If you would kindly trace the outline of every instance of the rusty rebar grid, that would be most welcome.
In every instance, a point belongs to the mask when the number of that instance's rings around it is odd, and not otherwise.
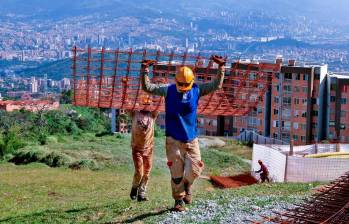
[[[349,224],[349,171],[346,174],[340,177],[328,185],[323,187],[316,193],[309,198],[305,200],[292,209],[286,209],[284,213],[274,212],[276,216],[272,217],[261,217],[262,220],[258,221],[252,221],[252,223],[271,223],[296,224],[300,223],[305,224]]]
[[[218,69],[210,59],[210,55],[190,54],[187,52],[182,53],[154,51],[150,50],[135,50],[131,49],[127,50],[94,49],[90,48],[84,49],[79,49],[75,47],[73,49],[72,77],[74,89],[74,104],[78,106],[135,110],[164,111],[164,99],[157,96],[150,96],[141,89],[140,74],[140,66],[143,59],[151,59],[157,61],[151,69],[149,76],[153,82],[162,83],[174,83],[174,76],[179,67],[184,66],[188,66],[192,68],[196,76],[196,82],[201,83],[211,82],[217,77]],[[244,63],[232,60],[228,60],[226,70],[226,75],[222,89],[200,99],[200,103],[198,109],[198,114],[209,115],[225,115],[233,116],[246,115],[262,101],[274,75],[280,70],[280,65],[272,63]],[[141,100],[145,98],[149,99],[150,105],[144,105]]]

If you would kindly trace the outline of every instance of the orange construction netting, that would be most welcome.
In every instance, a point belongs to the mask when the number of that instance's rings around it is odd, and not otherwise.
[[[196,82],[201,83],[210,82],[217,77],[218,68],[210,59],[210,55],[199,54],[195,55],[187,53],[164,52],[151,50],[124,50],[94,49],[90,48],[86,49],[79,49],[75,47],[73,50],[73,59],[72,74],[74,89],[74,104],[78,106],[83,106],[105,108],[113,108],[133,110],[164,111],[164,98],[147,94],[141,89],[140,68],[142,59],[150,59],[158,61],[150,70],[149,76],[154,83],[174,83],[174,75],[180,66],[189,66],[194,70],[196,77]],[[245,63],[237,61],[229,61],[229,58],[226,65],[225,79],[222,89],[211,94],[201,98],[198,109],[198,114],[209,115],[241,116],[246,114],[256,107],[259,102],[263,100],[264,94],[270,86],[272,78],[275,73],[279,71],[279,65],[271,63]],[[148,103],[144,105],[145,99]]]

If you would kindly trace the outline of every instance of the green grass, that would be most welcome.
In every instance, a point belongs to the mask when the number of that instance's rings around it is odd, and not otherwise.
[[[89,169],[73,170],[66,167],[52,168],[43,163],[33,163],[19,166],[4,162],[0,163],[0,222],[9,223],[99,223],[133,221],[140,220],[146,223],[152,223],[162,219],[166,216],[167,209],[173,206],[170,189],[170,176],[166,164],[164,145],[164,138],[156,138],[154,163],[148,192],[151,199],[149,202],[139,203],[131,201],[128,196],[131,184],[133,171],[133,164],[131,159],[130,140],[129,136],[118,138],[113,136],[96,137],[88,133],[87,135],[66,137],[57,137],[57,141],[52,141],[49,145],[41,146],[28,146],[23,150],[30,150],[30,148],[65,153],[76,159],[86,158],[93,159],[104,166],[95,172]],[[210,199],[221,198],[221,195],[228,195],[224,198],[245,196],[249,197],[258,197],[258,195],[278,195],[286,199],[291,195],[305,195],[313,185],[303,184],[280,184],[251,186],[233,190],[225,190],[215,189],[207,180],[201,179],[195,183],[194,194],[194,199]],[[230,151],[228,146],[221,149],[202,149],[202,157],[205,162],[205,175],[222,173],[233,174],[244,172],[250,168],[240,158],[232,153],[239,147],[234,145]],[[94,155],[102,155],[109,159],[102,158]],[[226,199],[220,199],[221,203]]]

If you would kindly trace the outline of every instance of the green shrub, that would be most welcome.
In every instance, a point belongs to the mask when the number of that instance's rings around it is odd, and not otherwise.
[[[47,134],[43,132],[40,132],[38,136],[38,140],[40,144],[41,145],[45,145],[47,142]]]
[[[53,144],[58,143],[58,137],[54,136],[47,136],[46,141],[47,144]]]
[[[25,145],[21,137],[21,131],[19,127],[17,126],[13,126],[6,132],[0,134],[0,156],[1,158],[7,154],[9,154],[13,153],[20,148],[24,147]]]
[[[69,166],[74,160],[73,158],[69,156],[62,152],[52,151],[48,151],[42,148],[34,148],[36,147],[29,149],[24,149],[14,153],[13,158],[8,161],[15,163],[16,165],[20,165],[32,163],[37,162],[44,163],[49,166],[52,167],[56,167]]]
[[[45,156],[45,152],[43,149],[33,148],[31,149],[25,149],[15,152],[12,159],[11,159],[8,161],[15,163],[16,165],[29,164],[27,163],[37,162],[41,161]]]
[[[71,164],[73,160],[73,158],[65,154],[60,152],[53,151],[49,153],[45,155],[45,157],[40,160],[40,162],[44,163],[51,167],[58,167],[67,166]]]
[[[69,165],[69,168],[74,169],[79,169],[86,168],[92,170],[96,170],[100,169],[100,168],[96,161],[95,160],[87,159],[81,159],[83,160],[76,161]]]

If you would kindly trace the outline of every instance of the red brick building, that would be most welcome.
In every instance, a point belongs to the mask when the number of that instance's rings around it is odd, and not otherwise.
[[[328,139],[331,140],[343,142],[349,142],[349,73],[345,74],[330,74],[329,81],[330,79],[329,102],[329,122],[327,123],[328,129]]]
[[[44,100],[23,100],[19,101],[8,100],[4,101],[0,101],[0,109],[3,110],[10,112],[23,109],[29,111],[36,112],[40,110],[54,110],[58,109],[60,105],[58,101]]]

